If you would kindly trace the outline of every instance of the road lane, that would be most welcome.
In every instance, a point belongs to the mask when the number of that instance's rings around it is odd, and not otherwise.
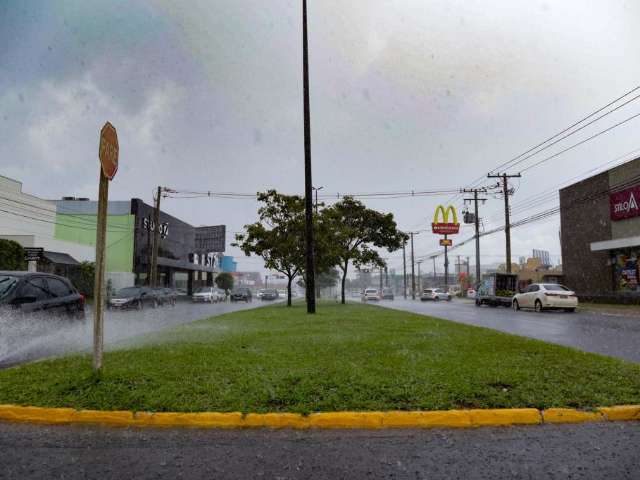
[[[401,430],[231,430],[111,428],[91,426],[50,426],[0,423],[0,479],[40,479],[205,478],[228,479],[267,478],[274,479],[358,479],[362,478],[427,479],[542,479],[547,478],[598,479],[637,479],[640,468],[640,424],[636,422],[467,429]]]
[[[442,318],[466,324],[486,327],[505,332],[534,338],[552,343],[573,347],[586,351],[607,355],[640,363],[640,318],[591,312],[548,312],[538,313],[523,310],[516,312],[504,307],[493,308],[488,306],[478,307],[471,301],[455,299],[450,302],[425,302],[400,299],[380,302],[380,306]]]

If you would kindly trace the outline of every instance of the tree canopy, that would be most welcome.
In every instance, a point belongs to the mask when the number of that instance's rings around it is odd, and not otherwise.
[[[229,291],[233,289],[234,285],[234,278],[230,273],[226,272],[222,272],[216,276],[215,281],[216,286],[221,289],[227,290]]]
[[[0,239],[0,270],[24,270],[26,267],[25,252],[22,246],[18,243],[12,240]]]
[[[332,233],[331,240],[331,254],[335,257],[337,266],[342,270],[341,295],[342,303],[345,303],[345,285],[349,263],[357,267],[365,266],[384,267],[386,263],[375,248],[383,248],[390,252],[400,249],[407,239],[407,235],[399,231],[391,213],[383,213],[368,208],[361,202],[350,197],[345,198],[322,211],[322,215],[326,223],[331,226]]]
[[[258,211],[259,221],[244,226],[244,232],[236,235],[236,240],[233,245],[239,247],[248,257],[252,254],[262,257],[266,268],[280,272],[288,278],[288,294],[287,305],[291,306],[291,286],[293,279],[302,272],[305,261],[305,248],[304,244],[305,228],[305,208],[304,201],[300,196],[280,194],[273,189],[263,193],[258,193],[257,200],[263,204]]]

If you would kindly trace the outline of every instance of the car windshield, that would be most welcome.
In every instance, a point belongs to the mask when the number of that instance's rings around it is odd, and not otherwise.
[[[210,293],[211,291],[211,289],[207,287],[200,287],[194,292],[197,293]]]
[[[19,279],[15,276],[3,275],[0,278],[0,299],[4,298],[9,295],[17,283]]]
[[[377,293],[377,290],[373,289],[368,289],[364,292],[367,294],[373,294]]]
[[[141,292],[141,288],[137,287],[125,287],[127,288],[120,289],[116,294],[117,297],[127,298],[128,297],[132,297],[137,295]]]
[[[552,291],[568,291],[570,290],[566,287],[562,285],[554,284],[545,284],[544,286],[545,290]]]

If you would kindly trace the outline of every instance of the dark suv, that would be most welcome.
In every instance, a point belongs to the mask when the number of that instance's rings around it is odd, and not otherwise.
[[[85,319],[85,298],[76,289],[67,278],[51,274],[35,272],[0,271],[0,307],[18,310],[24,313],[32,313],[39,312],[44,313],[48,316],[65,316],[80,319]]]
[[[252,301],[252,297],[251,290],[248,288],[241,287],[234,289],[231,293],[230,298],[231,302],[241,301],[250,302]]]

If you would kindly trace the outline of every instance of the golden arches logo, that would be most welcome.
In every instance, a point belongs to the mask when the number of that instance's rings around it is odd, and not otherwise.
[[[438,205],[435,211],[432,226],[432,230],[434,234],[448,235],[451,234],[458,234],[460,225],[457,218],[457,212],[454,206],[450,205],[445,208],[443,205]],[[450,219],[450,214],[452,218]]]
[[[457,218],[457,212],[454,206],[450,205],[446,208],[442,205],[438,205],[436,209],[434,214],[433,223],[441,223],[445,224],[449,223],[449,214],[451,213],[453,221],[450,223],[456,224],[458,223]],[[443,214],[442,215],[442,222],[438,222],[439,213]]]

